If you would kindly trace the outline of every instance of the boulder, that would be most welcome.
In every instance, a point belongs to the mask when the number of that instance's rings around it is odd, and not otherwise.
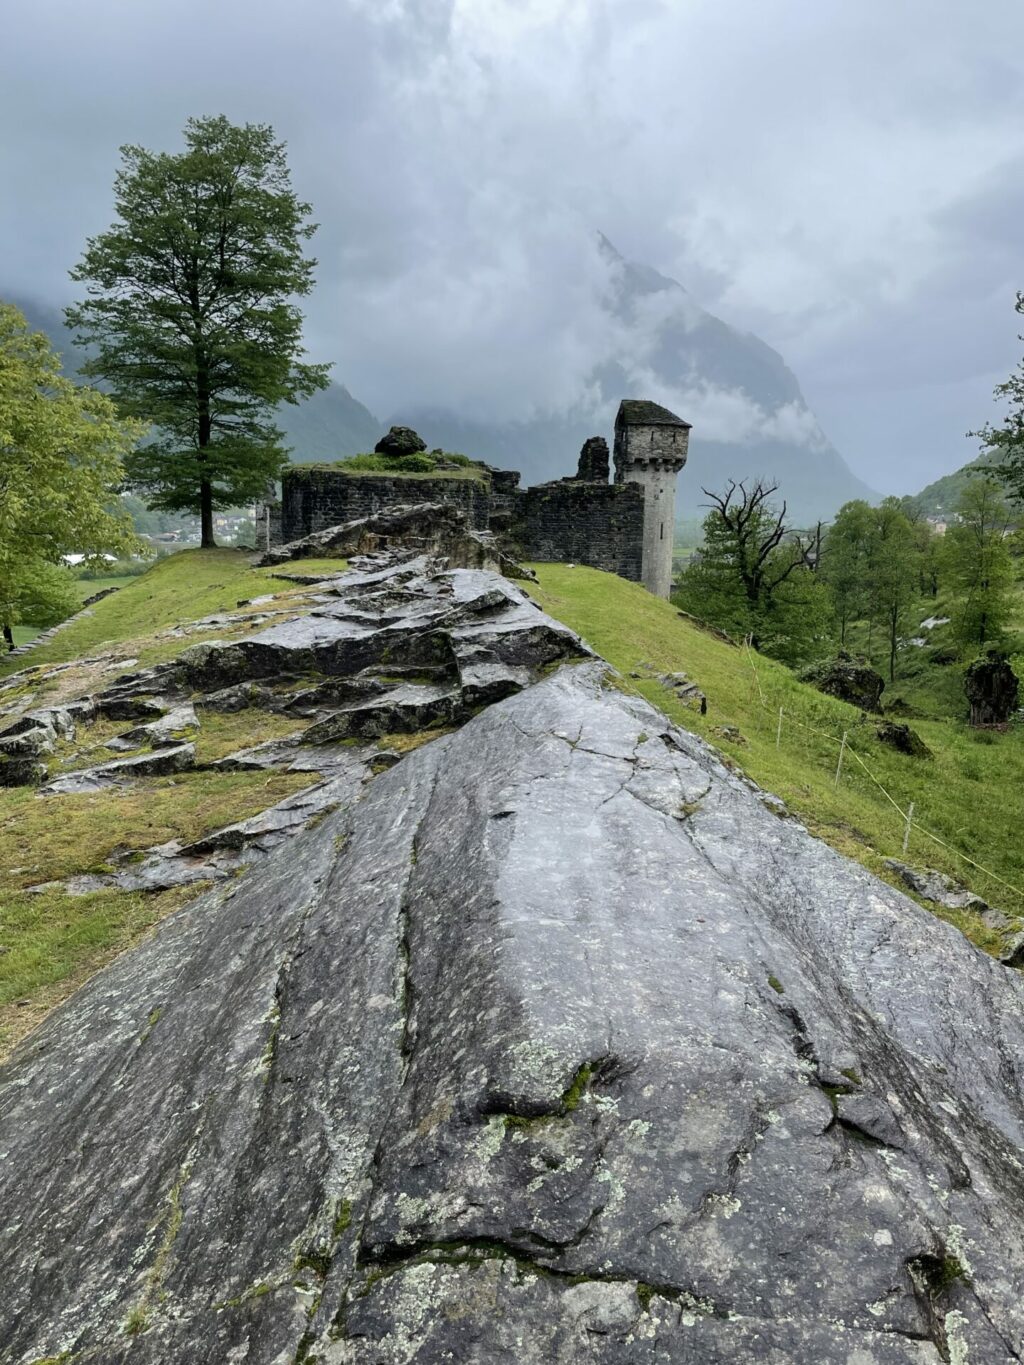
[[[876,736],[882,743],[906,755],[923,758],[933,758],[932,752],[916,732],[906,723],[886,720],[876,727]]]
[[[646,703],[608,687],[599,663],[560,669],[384,771],[237,881],[218,884],[102,971],[30,1036],[0,1073],[0,1318],[12,1363],[77,1354],[110,1365],[212,1365],[320,1360],[325,1365],[501,1365],[554,1360],[566,1365],[941,1364],[1001,1365],[1017,1357],[1024,1324],[1019,1155],[1024,1139],[1024,981],[899,893],[766,808],[756,791]]]
[[[854,705],[865,711],[877,713],[881,711],[881,695],[885,686],[884,679],[863,659],[856,659],[843,651],[834,659],[812,664],[800,673],[801,680],[810,683],[822,692]]]
[[[374,447],[375,453],[397,456],[419,453],[427,449],[426,443],[412,428],[405,426],[392,426],[386,435],[381,438]]]
[[[991,649],[986,655],[975,660],[966,670],[964,682],[965,691],[970,705],[970,725],[976,728],[1005,728],[1018,703],[1019,682],[1004,653]]]
[[[600,436],[588,438],[584,443],[580,453],[576,480],[581,481],[607,483],[609,479],[610,459],[609,448],[606,440]]]

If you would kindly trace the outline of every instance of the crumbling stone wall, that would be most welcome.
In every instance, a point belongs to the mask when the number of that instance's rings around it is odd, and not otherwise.
[[[565,479],[520,491],[511,533],[525,560],[575,562],[614,573],[633,581],[641,581],[644,519],[644,489],[635,483],[605,484]]]
[[[348,475],[332,469],[297,466],[285,472],[282,481],[281,525],[278,541],[290,542],[335,525],[375,515],[398,506],[414,503],[454,504],[465,512],[469,528],[478,531],[490,529],[491,485],[487,480],[439,477],[427,479],[380,475]]]

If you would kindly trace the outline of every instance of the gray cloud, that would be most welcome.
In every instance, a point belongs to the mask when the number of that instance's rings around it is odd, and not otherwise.
[[[59,301],[86,235],[107,224],[119,143],[173,146],[188,115],[207,112],[270,122],[288,142],[296,188],[315,205],[320,285],[309,306],[309,344],[374,411],[443,403],[473,416],[522,417],[588,405],[593,364],[614,354],[641,383],[645,362],[635,331],[611,328],[605,306],[612,281],[593,234],[600,227],[624,253],[682,281],[697,302],[778,348],[798,375],[812,410],[855,471],[882,489],[909,490],[971,456],[963,432],[994,414],[989,389],[1018,359],[1013,294],[1024,283],[1018,250],[1024,152],[1024,12],[1014,0],[967,7],[956,0],[773,5],[754,0],[294,0],[288,5],[261,0],[95,0],[89,5],[7,0],[1,118],[0,287]],[[673,397],[712,434],[783,424],[777,434],[820,439],[807,412],[759,413],[742,396],[681,376]]]

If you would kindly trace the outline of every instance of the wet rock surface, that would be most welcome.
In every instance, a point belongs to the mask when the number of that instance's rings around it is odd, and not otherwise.
[[[317,531],[301,539],[268,550],[260,562],[268,566],[280,565],[310,557],[336,556],[340,558],[387,553],[397,549],[405,557],[415,552],[444,558],[450,567],[492,570],[511,578],[534,579],[533,571],[520,564],[492,535],[470,529],[465,511],[451,504],[419,503],[387,509],[369,516]]]
[[[320,609],[244,643],[240,657],[270,680],[287,652],[352,678],[385,641],[398,665],[532,680],[366,782],[357,748],[316,823],[166,920],[150,939],[106,968],[32,1034],[0,1074],[0,1361],[20,1365],[69,1352],[84,1361],[360,1365],[418,1362],[755,1362],[991,1365],[1022,1357],[1024,984],[891,887],[817,842],[654,709],[607,686],[602,666],[500,578],[412,565],[352,575]],[[235,679],[235,642],[212,645],[137,683]],[[225,832],[186,853],[212,857],[232,836]],[[541,663],[574,661],[537,681]]]
[[[216,832],[200,847],[171,843],[123,853],[115,870],[70,877],[63,886],[70,894],[87,894],[105,887],[150,891],[229,876],[298,831],[338,795],[398,760],[395,753],[377,746],[382,738],[434,732],[466,720],[479,706],[529,686],[540,667],[587,652],[572,633],[540,612],[520,590],[491,574],[445,570],[445,562],[421,556],[406,561],[387,555],[363,561],[363,569],[326,579],[315,601],[274,626],[231,641],[209,640],[187,648],[173,662],[125,676],[96,696],[21,717],[0,734],[0,784],[42,784],[41,797],[77,795],[128,785],[143,777],[164,776],[195,768],[203,714],[250,709],[295,717],[296,734],[252,745],[204,765],[219,771],[281,771],[310,774],[311,787],[250,821]],[[88,723],[96,718],[118,721],[142,720],[102,746],[130,756],[48,774],[46,762],[62,742],[88,742]],[[221,623],[232,627],[251,618],[224,616]]]

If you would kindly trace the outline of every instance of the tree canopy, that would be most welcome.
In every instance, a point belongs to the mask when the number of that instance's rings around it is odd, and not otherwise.
[[[1008,407],[1001,424],[997,426],[989,423],[973,434],[981,439],[985,461],[970,467],[974,471],[980,469],[998,478],[1014,501],[1024,502],[1024,358],[1008,379],[994,388],[994,395],[998,400],[1008,400]],[[1015,307],[1017,314],[1024,314],[1024,293],[1017,292]],[[1024,335],[1017,338],[1024,341]]]
[[[302,252],[316,225],[307,220],[312,207],[293,193],[284,148],[268,125],[235,126],[222,116],[189,120],[184,131],[185,151],[158,154],[137,146],[125,146],[115,184],[117,222],[90,241],[72,279],[87,286],[87,298],[66,311],[68,323],[91,351],[82,373],[105,380],[122,412],[151,422],[157,431],[126,462],[129,481],[158,509],[199,513],[204,547],[213,544],[213,509],[240,505],[263,495],[288,460],[282,434],[274,423],[274,409],[282,402],[293,403],[326,386],[328,366],[302,363],[302,314],[293,299],[310,293],[316,261]]]
[[[738,638],[749,635],[756,646],[786,662],[794,663],[823,651],[831,633],[832,610],[828,595],[814,572],[814,556],[802,538],[793,534],[786,525],[786,504],[776,507],[771,500],[778,487],[759,480],[751,488],[731,480],[722,494],[703,490],[712,505],[704,524],[704,544],[682,576],[675,599],[688,610]]]
[[[33,624],[48,624],[65,614],[68,604],[66,581],[53,569],[68,552],[97,556],[105,552],[126,553],[139,547],[128,515],[113,508],[112,500],[123,477],[122,464],[145,429],[137,422],[121,419],[111,399],[94,390],[80,387],[61,374],[61,360],[42,333],[32,333],[19,310],[0,302],[0,624],[10,626],[30,613]]]
[[[954,612],[956,634],[962,650],[970,656],[1001,640],[1011,613],[1012,601],[1013,566],[1006,538],[1013,516],[1000,485],[991,478],[976,478],[963,489],[956,506],[957,521],[946,531],[943,548],[946,573],[958,600]]]

